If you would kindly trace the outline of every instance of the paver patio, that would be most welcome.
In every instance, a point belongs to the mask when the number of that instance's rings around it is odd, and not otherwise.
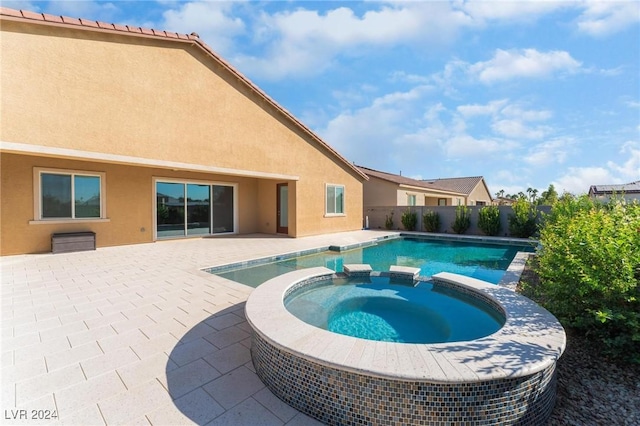
[[[244,303],[253,289],[202,271],[207,267],[326,246],[360,243],[385,234],[379,231],[356,231],[295,239],[262,235],[223,237],[166,241],[148,244],[103,248],[87,252],[10,256],[0,258],[2,278],[1,306],[2,330],[1,340],[2,424],[134,425],[139,424],[168,425],[196,424],[219,425],[310,425],[319,423],[282,402],[267,389],[255,373],[250,356],[250,329],[244,317]],[[37,419],[53,412],[58,416],[55,420]]]

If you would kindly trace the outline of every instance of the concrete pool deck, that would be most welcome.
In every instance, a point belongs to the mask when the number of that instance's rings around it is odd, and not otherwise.
[[[148,244],[103,248],[87,252],[9,256],[0,258],[2,285],[1,300],[2,424],[52,424],[57,422],[37,419],[55,411],[58,423],[76,425],[148,424],[275,425],[309,425],[317,422],[283,403],[268,390],[255,373],[249,352],[250,330],[244,316],[244,302],[254,289],[205,272],[203,268],[332,245],[352,245],[397,232],[355,231],[294,239],[262,235],[251,235],[166,241]]]

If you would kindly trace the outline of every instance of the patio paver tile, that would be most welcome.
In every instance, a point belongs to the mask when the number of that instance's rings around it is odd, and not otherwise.
[[[349,233],[291,239],[260,235],[182,240],[103,248],[94,251],[59,254],[43,254],[0,257],[2,362],[2,399],[7,407],[33,408],[33,403],[53,406],[59,398],[59,424],[83,425],[154,424],[252,424],[263,419],[269,424],[307,424],[317,424],[314,420],[290,408],[273,396],[255,374],[249,351],[251,330],[244,317],[245,302],[252,288],[203,272],[200,268],[336,244],[349,244],[377,237],[379,233],[356,231]],[[167,389],[181,396],[173,401]]]
[[[17,349],[23,347],[32,345],[37,344],[41,342],[40,335],[38,332],[32,332],[34,333],[27,334],[17,337],[2,337],[2,347],[3,351],[7,351]]]
[[[174,406],[167,406],[148,414],[147,417],[153,425],[159,425],[164,424],[183,425],[193,423],[201,425],[206,423],[224,413],[225,409],[221,406],[208,394],[200,388],[199,388],[173,401]]]
[[[321,422],[300,412],[290,421],[286,423],[286,426],[324,426],[324,423]]]
[[[180,366],[185,365],[197,359],[205,356],[218,350],[217,348],[207,341],[202,338],[198,338],[198,339],[176,346],[169,353],[170,358]]]
[[[191,363],[168,372],[166,375],[168,390],[172,398],[176,399],[213,380],[221,376],[221,373],[202,359],[199,359]]]
[[[41,375],[33,377],[32,378],[16,384],[16,401],[18,406],[22,405],[26,403],[70,386],[74,384],[86,380],[79,364],[74,364],[58,370]]]
[[[206,324],[216,329],[217,330],[221,330],[231,326],[238,325],[239,323],[246,322],[244,316],[241,317],[233,313],[229,313],[227,314],[219,315],[205,321]]]
[[[90,319],[84,321],[89,329],[93,329],[101,327],[107,325],[111,325],[118,322],[123,321],[127,319],[120,311],[108,313],[106,315],[100,310],[101,316]]]
[[[82,368],[87,378],[91,378],[123,367],[135,363],[140,360],[130,347],[123,347],[113,351],[88,359],[84,360],[80,362]]]
[[[265,386],[255,373],[242,366],[211,382],[203,387],[217,402],[227,409],[229,409],[264,388]]]
[[[251,361],[251,357],[249,349],[238,343],[236,343],[204,357],[203,359],[223,374],[225,374],[233,370],[246,363]]]
[[[116,335],[98,340],[98,343],[102,349],[105,353],[124,347],[131,346],[149,341],[149,340],[139,329],[134,329],[121,334]]]
[[[70,413],[65,413],[63,412],[59,413],[59,425],[77,426],[79,425],[88,426],[104,426],[105,424],[103,417],[98,408],[97,403],[80,410]]]
[[[146,414],[154,411],[167,404],[173,404],[169,395],[162,385],[156,380],[152,380],[107,399],[100,401],[98,405],[108,425],[115,424],[129,424],[144,416]]]
[[[122,380],[128,388],[132,388],[150,381],[156,378],[166,387],[168,386],[166,377],[167,373],[176,369],[179,366],[174,362],[164,353],[159,353],[150,357],[119,367],[117,370]]]
[[[267,387],[258,392],[252,397],[283,421],[283,422],[287,422],[293,419],[299,412],[295,409],[284,402],[272,393]]]
[[[187,343],[215,332],[216,330],[208,325],[204,322],[201,322],[189,329],[183,326],[182,333],[172,333],[178,340],[179,344]]]
[[[139,316],[131,319],[127,319],[123,321],[116,322],[110,325],[116,330],[117,334],[121,334],[127,331],[134,329],[139,329],[143,327],[155,324],[155,322],[150,318],[146,316]]]
[[[215,332],[203,337],[208,341],[217,347],[221,349],[250,337],[250,334],[238,327],[232,326],[223,330]]]
[[[50,372],[59,369],[63,367],[83,361],[104,354],[96,342],[92,342],[87,344],[51,354],[52,355],[45,355],[47,367]]]
[[[258,402],[251,398],[244,400],[244,401],[213,420],[206,426],[232,426],[241,425],[264,426],[280,426],[284,423]]]
[[[2,377],[2,381],[8,383],[13,383],[23,381],[39,375],[46,374],[47,372],[47,367],[43,356],[42,358],[35,359],[30,361],[2,368],[0,375]]]
[[[14,350],[14,360],[16,364],[26,362],[44,357],[44,355],[54,353],[65,350],[70,349],[71,347],[67,339],[62,337],[53,340],[22,347]]]
[[[80,346],[90,342],[96,342],[104,338],[113,336],[117,335],[116,331],[109,325],[105,325],[105,326],[75,333],[71,334],[70,333],[67,337],[72,347]]]
[[[178,339],[181,336],[189,331],[185,326],[179,323],[172,318],[149,325],[140,327],[140,331],[144,333],[149,339],[157,338],[166,334],[169,333]]]
[[[40,337],[42,342],[44,342],[62,337],[66,337],[71,334],[87,331],[86,325],[82,322],[76,322],[72,323],[64,324],[60,326],[46,330],[40,332]]]
[[[114,396],[121,392],[127,390],[123,383],[115,372],[108,373],[94,377],[58,391],[54,392],[58,409],[62,412],[67,412],[71,413],[95,404],[104,399]]]
[[[176,337],[168,333],[131,345],[131,347],[141,360],[156,354],[164,352],[169,353],[177,345],[178,341]]]

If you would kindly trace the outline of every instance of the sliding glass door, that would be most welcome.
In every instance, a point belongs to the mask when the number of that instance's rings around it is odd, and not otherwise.
[[[156,233],[158,239],[165,238],[235,232],[234,186],[226,185],[178,182],[170,182],[156,181]]]
[[[211,219],[210,185],[191,184],[187,184],[187,203],[186,201],[187,215],[186,219],[187,225],[186,230],[188,235],[196,235],[209,234],[211,229],[210,227]]]

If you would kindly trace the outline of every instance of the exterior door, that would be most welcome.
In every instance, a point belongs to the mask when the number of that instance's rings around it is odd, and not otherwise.
[[[277,184],[277,233],[281,233],[288,234],[288,184]]]

